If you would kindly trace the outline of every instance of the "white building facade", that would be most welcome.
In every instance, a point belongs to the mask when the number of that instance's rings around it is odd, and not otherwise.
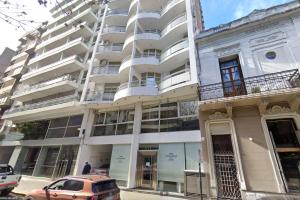
[[[290,195],[297,199],[300,191],[300,138],[299,131],[300,127],[299,102],[300,84],[299,67],[300,59],[299,55],[300,37],[300,5],[298,0],[263,10],[256,10],[247,16],[227,24],[201,32],[196,37],[196,42],[198,49],[200,68],[200,82],[199,91],[200,95],[199,110],[199,116],[202,135],[204,139],[202,146],[202,151],[204,171],[208,178],[207,183],[208,189],[207,193],[212,197],[235,199],[263,199],[268,196],[272,199],[278,198],[282,199],[284,195]]]
[[[15,148],[8,162],[25,175],[55,179],[62,176],[81,174],[85,161],[91,162],[93,172],[105,170],[123,186],[129,188],[142,188],[183,193],[185,189],[184,179],[186,171],[199,171],[199,152],[201,139],[198,116],[198,80],[197,55],[194,40],[194,32],[202,28],[202,23],[199,1],[189,0],[158,0],[154,2],[146,0],[96,1],[76,0],[78,1],[63,1],[51,10],[54,20],[48,24],[47,30],[41,37],[41,43],[35,48],[36,56],[29,61],[27,66],[28,72],[23,75],[17,90],[13,95],[14,107],[4,113],[4,119],[12,121],[14,125],[6,134],[5,139],[1,141],[1,145],[9,145]]]

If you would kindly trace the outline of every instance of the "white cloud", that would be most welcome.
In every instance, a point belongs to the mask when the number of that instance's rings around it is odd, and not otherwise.
[[[277,4],[281,4],[286,2],[289,0],[244,0],[237,4],[234,14],[234,17],[235,19],[240,18],[248,14],[254,10],[255,9],[262,9],[267,8],[273,6]]]
[[[27,33],[22,28],[16,29],[15,27],[8,24],[2,20],[0,20],[0,52],[1,54],[5,47],[8,47],[15,50],[19,43],[18,40],[24,33]],[[18,3],[26,6],[26,7],[28,15],[26,18],[27,19],[33,20],[37,22],[42,22],[51,19],[51,15],[49,11],[48,10],[54,5],[48,5],[48,7],[40,6],[37,1],[38,0],[9,0],[9,2],[14,3]],[[33,24],[32,23],[33,27],[27,27],[27,31],[29,31],[38,26],[38,24]]]

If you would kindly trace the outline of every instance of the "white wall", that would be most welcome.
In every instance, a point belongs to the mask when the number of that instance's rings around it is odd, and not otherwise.
[[[206,38],[198,41],[199,59],[200,57],[201,71],[200,79],[202,85],[217,83],[221,82],[221,79],[219,67],[219,58],[226,57],[232,55],[239,55],[244,78],[269,73],[277,72],[292,69],[299,68],[300,58],[300,17],[298,18],[284,18],[280,21],[269,21],[265,24],[253,25],[238,29],[234,32],[228,33],[220,33],[210,39]],[[274,51],[277,55],[274,60],[267,59],[265,55],[268,51]]]

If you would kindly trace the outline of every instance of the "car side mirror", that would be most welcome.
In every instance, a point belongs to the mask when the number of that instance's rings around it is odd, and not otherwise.
[[[43,187],[43,190],[48,190],[48,186],[44,186],[46,187]]]

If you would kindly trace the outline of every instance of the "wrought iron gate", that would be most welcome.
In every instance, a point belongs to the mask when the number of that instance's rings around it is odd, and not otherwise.
[[[221,135],[219,136],[213,136],[214,156],[215,165],[215,169],[217,185],[217,191],[218,199],[226,199],[237,200],[241,199],[240,186],[239,181],[237,175],[237,170],[231,140],[230,135]]]

